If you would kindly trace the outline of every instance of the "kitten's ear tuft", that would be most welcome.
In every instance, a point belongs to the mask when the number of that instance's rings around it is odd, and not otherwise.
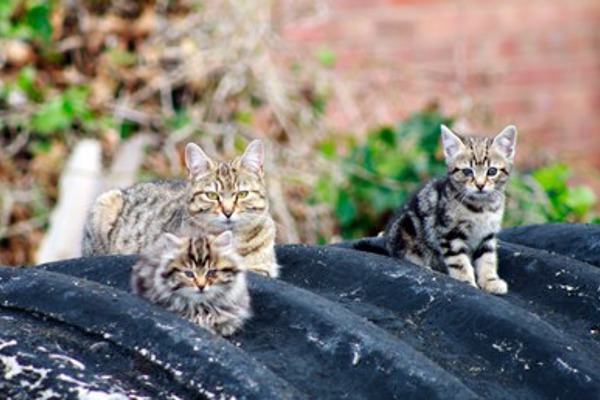
[[[187,143],[185,151],[185,163],[189,173],[189,177],[195,177],[204,174],[209,171],[213,163],[211,159],[207,156],[199,146],[193,143]]]
[[[232,250],[233,248],[233,236],[231,231],[225,231],[214,238],[212,242],[213,245],[222,250]]]
[[[256,173],[260,175],[263,173],[264,155],[264,148],[263,143],[259,140],[254,140],[249,144],[241,158],[242,165],[251,171]]]
[[[514,158],[516,145],[517,133],[517,128],[513,125],[509,125],[493,139],[493,144],[496,149],[504,156],[511,159]]]
[[[456,155],[464,149],[464,144],[459,136],[453,132],[446,126],[442,124],[441,127],[441,132],[442,140],[444,151],[445,158],[448,159],[454,158]]]

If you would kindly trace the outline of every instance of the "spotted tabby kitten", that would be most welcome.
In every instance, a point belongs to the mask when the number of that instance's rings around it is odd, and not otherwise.
[[[210,159],[199,146],[189,142],[186,148],[185,159],[189,180],[140,183],[128,188],[109,190],[98,197],[92,207],[85,226],[82,247],[83,255],[138,253],[147,246],[157,241],[164,232],[180,233],[187,232],[217,235],[227,230],[232,231],[236,250],[244,259],[244,263],[248,269],[272,277],[277,277],[279,268],[274,253],[275,225],[269,213],[269,205],[263,171],[264,151],[262,143],[256,139],[247,148],[243,155],[231,161],[217,162]]]
[[[504,208],[504,192],[512,167],[515,150],[517,131],[514,126],[509,126],[492,139],[475,137],[461,137],[442,124],[441,130],[444,152],[448,171],[447,175],[430,181],[407,201],[388,225],[385,235],[387,249],[392,256],[405,258],[419,265],[447,273],[454,278],[494,294],[505,294],[508,289],[507,283],[497,275],[496,234],[500,231]]]
[[[233,247],[233,238],[231,232],[227,231],[216,237],[180,237],[167,233],[155,244],[150,246],[141,253],[139,260],[132,269],[131,283],[133,292],[184,317],[214,333],[224,336],[229,336],[242,327],[245,321],[251,316],[249,295],[242,260]]]

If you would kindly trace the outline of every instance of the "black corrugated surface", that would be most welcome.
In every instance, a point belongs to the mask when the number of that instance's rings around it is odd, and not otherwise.
[[[492,296],[444,276],[382,255],[381,239],[369,239],[328,247],[293,245],[278,247],[278,259],[283,266],[281,282],[252,275],[250,282],[255,316],[242,332],[227,340],[212,336],[184,320],[128,293],[129,271],[135,257],[101,257],[63,261],[34,269],[0,268],[0,359],[5,371],[0,376],[0,396],[17,398],[50,390],[68,397],[92,391],[153,398],[206,398],[217,396],[254,399],[317,398],[346,399],[437,398],[559,398],[600,398],[600,269],[588,263],[597,259],[594,249],[600,245],[600,226],[548,225],[504,230],[500,250],[500,275],[507,280],[511,289],[506,297]],[[579,245],[569,247],[567,239]]]

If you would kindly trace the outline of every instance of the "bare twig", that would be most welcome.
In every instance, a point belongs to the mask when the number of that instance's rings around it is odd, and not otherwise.
[[[48,222],[48,218],[45,214],[44,216],[37,217],[24,221],[18,222],[12,225],[0,229],[0,240],[11,237],[19,235],[23,235],[45,226]]]
[[[17,134],[16,138],[9,144],[0,149],[0,153],[2,153],[5,157],[9,158],[13,157],[17,154],[27,145],[30,135],[30,130],[23,130]]]

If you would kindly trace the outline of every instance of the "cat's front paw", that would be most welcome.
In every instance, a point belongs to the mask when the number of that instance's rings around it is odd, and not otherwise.
[[[489,279],[484,282],[480,282],[481,289],[489,293],[500,295],[506,294],[508,291],[508,287],[507,282],[498,277]]]
[[[476,288],[479,288],[477,284],[474,280],[464,279],[466,280],[461,280],[462,282],[467,284]]]
[[[450,277],[459,281],[467,284],[476,288],[480,288],[479,287],[476,282],[474,277],[473,274],[469,274],[465,273],[461,270],[454,269],[450,269],[449,274]]]
[[[253,267],[250,268],[250,270],[267,278],[278,278],[280,266],[279,265],[275,263],[267,266]]]
[[[228,337],[232,335],[238,330],[239,326],[233,324],[230,324],[226,325],[221,325],[217,327],[215,327],[215,332],[219,335],[224,337]]]

